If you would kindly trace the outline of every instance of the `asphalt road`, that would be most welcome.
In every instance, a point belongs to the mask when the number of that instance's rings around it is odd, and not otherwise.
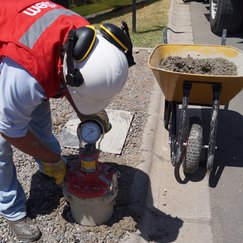
[[[209,184],[210,202],[212,217],[212,228],[214,240],[215,243],[243,243],[243,232],[242,228],[243,218],[243,116],[243,92],[240,92],[230,103],[227,110],[221,109],[220,111],[218,123],[217,138],[217,149],[214,167],[215,167],[210,176]],[[190,1],[189,6],[192,24],[193,39],[195,44],[221,44],[221,37],[215,35],[211,32],[209,22],[209,5],[199,1]],[[227,37],[227,44],[243,50],[243,30],[242,32]],[[210,109],[203,109],[203,116],[207,121],[210,114]]]

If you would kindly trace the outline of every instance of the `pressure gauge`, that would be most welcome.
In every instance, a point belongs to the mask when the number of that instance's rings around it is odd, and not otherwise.
[[[78,128],[78,137],[83,141],[88,144],[92,144],[97,142],[100,138],[102,134],[102,130],[100,125],[98,123],[91,120],[89,121],[81,122],[79,127]]]

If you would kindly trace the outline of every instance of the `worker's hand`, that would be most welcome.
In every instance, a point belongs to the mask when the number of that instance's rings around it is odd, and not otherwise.
[[[42,162],[42,172],[50,177],[56,178],[55,179],[57,185],[61,185],[63,183],[65,174],[66,172],[66,159],[62,157],[61,158],[58,162],[52,163]]]
[[[101,123],[103,126],[105,134],[106,133],[110,131],[111,127],[107,113],[105,110],[103,110],[98,113],[90,115],[83,115],[80,117],[81,121],[88,119],[94,119]]]

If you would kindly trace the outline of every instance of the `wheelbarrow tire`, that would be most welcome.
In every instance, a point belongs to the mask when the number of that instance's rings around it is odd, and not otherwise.
[[[200,121],[198,118],[194,118],[191,122],[191,125],[189,134],[187,142],[187,146],[185,156],[182,163],[184,173],[188,175],[193,174],[196,172],[199,166],[201,150],[202,150],[203,132],[202,126]]]
[[[228,34],[229,33],[234,33],[238,31],[241,25],[243,18],[241,10],[242,10],[243,5],[243,1],[241,0],[210,0],[210,23],[211,29],[214,34],[221,35],[223,29],[227,29]]]

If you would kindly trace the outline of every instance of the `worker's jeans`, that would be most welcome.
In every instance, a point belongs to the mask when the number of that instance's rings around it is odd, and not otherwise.
[[[26,216],[26,204],[25,206],[26,198],[25,193],[22,187],[17,178],[15,166],[13,162],[13,151],[10,144],[0,135],[0,214],[4,216],[7,219],[14,221],[22,218]],[[59,143],[52,133],[50,106],[48,100],[37,107],[32,114],[32,119],[29,126],[32,132],[36,134],[42,142],[55,152],[60,153],[61,151]],[[24,170],[24,168],[21,169]]]

